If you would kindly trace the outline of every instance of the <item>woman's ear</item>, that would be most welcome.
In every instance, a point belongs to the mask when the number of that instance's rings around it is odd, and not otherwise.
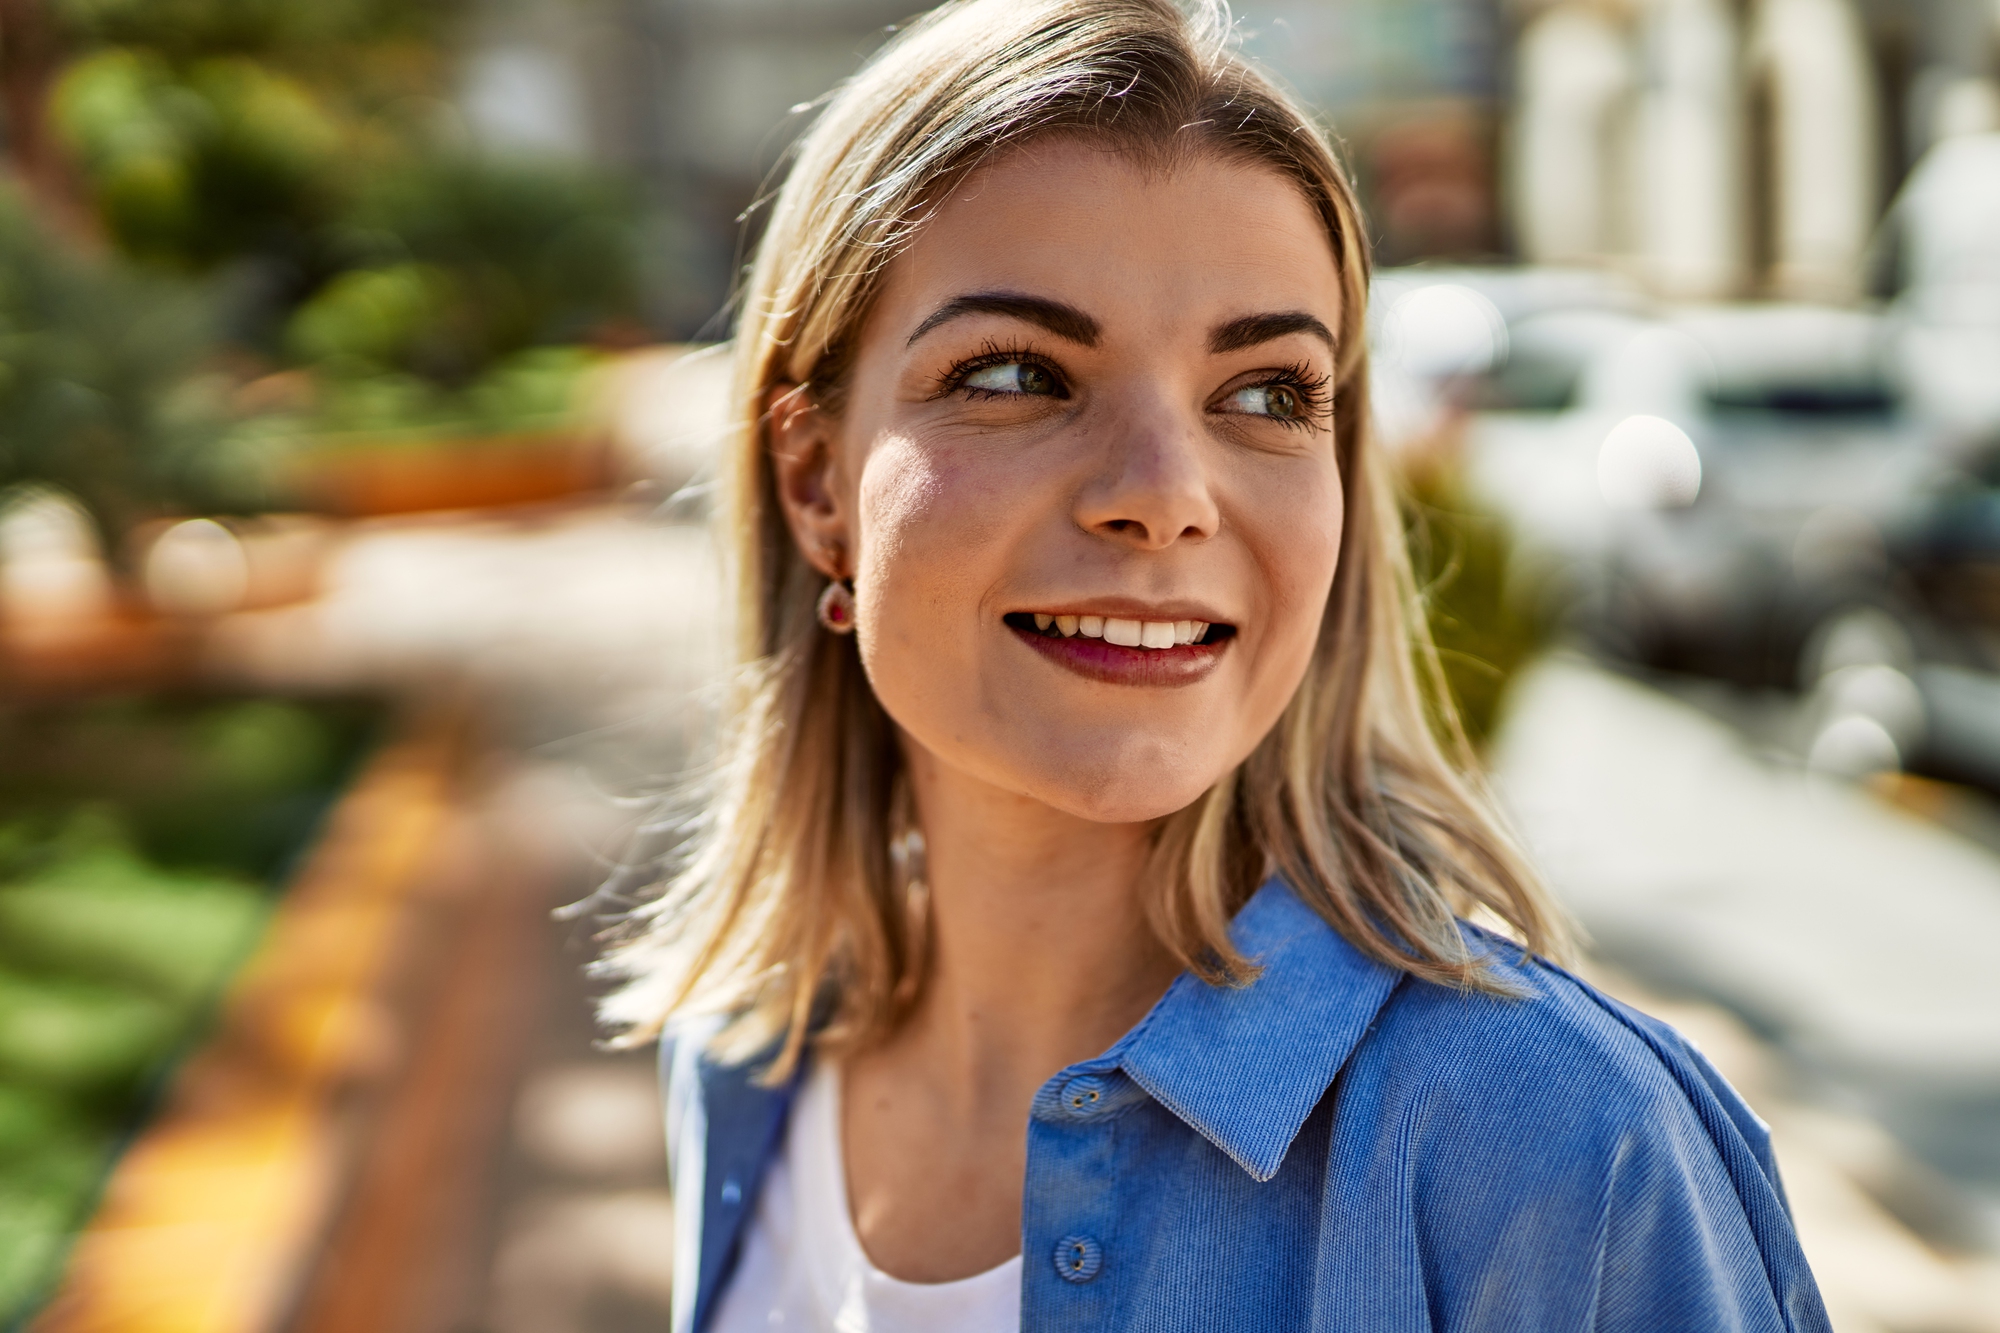
[[[851,577],[847,554],[851,547],[849,520],[840,501],[837,480],[837,453],[833,422],[813,400],[806,387],[783,380],[767,390],[764,401],[768,441],[777,495],[791,532],[808,562],[832,579]]]

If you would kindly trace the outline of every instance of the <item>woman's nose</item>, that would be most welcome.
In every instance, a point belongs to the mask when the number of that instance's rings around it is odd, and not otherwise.
[[[1107,411],[1110,418],[1095,432],[1103,442],[1091,475],[1077,497],[1076,520],[1084,529],[1146,549],[1161,549],[1180,541],[1200,541],[1216,534],[1220,515],[1212,490],[1206,448],[1208,442],[1200,418],[1157,400],[1146,403],[1127,403]]]

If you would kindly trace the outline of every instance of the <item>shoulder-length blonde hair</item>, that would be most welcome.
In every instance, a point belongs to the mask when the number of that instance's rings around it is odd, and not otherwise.
[[[1304,111],[1233,51],[1226,10],[1213,0],[1185,9],[1171,0],[954,0],[902,32],[824,107],[779,191],[743,297],[735,349],[733,426],[718,517],[732,558],[739,661],[713,784],[663,895],[633,914],[603,966],[628,984],[606,1002],[606,1018],[640,1040],[678,1013],[730,1014],[724,1049],[742,1055],[784,1035],[773,1077],[789,1070],[804,1042],[861,1044],[891,1029],[922,989],[926,956],[925,895],[892,845],[905,846],[908,805],[893,728],[868,684],[853,640],[824,633],[814,614],[825,580],[796,550],[775,495],[763,410],[775,385],[797,383],[837,413],[855,340],[886,268],[944,191],[997,154],[1043,136],[1086,136],[1165,165],[1204,152],[1260,163],[1292,180],[1318,210],[1344,280],[1334,426],[1346,508],[1340,558],[1313,660],[1287,709],[1252,755],[1190,806],[1161,821],[1146,881],[1151,922],[1184,966],[1216,984],[1243,984],[1256,974],[1228,938],[1231,916],[1273,870],[1359,950],[1426,980],[1490,986],[1453,918],[1484,906],[1540,953],[1562,947],[1561,921],[1499,826],[1478,785],[1415,601],[1398,508],[1368,429],[1365,314],[1370,259],[1353,192],[1329,142]]]

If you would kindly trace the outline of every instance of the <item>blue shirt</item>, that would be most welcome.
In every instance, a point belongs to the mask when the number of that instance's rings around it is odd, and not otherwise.
[[[1763,1124],[1679,1034],[1492,935],[1466,928],[1518,998],[1429,985],[1365,957],[1275,879],[1238,913],[1231,936],[1264,970],[1251,986],[1222,989],[1183,974],[1142,1022],[1101,1056],[1061,1071],[1038,1092],[1031,1109],[1024,1190],[1022,1328],[1029,1330],[1336,1330],[1347,1333],[1741,1330],[1829,1333],[1828,1319],[1798,1244]],[[694,1031],[671,1044],[663,1058],[677,1214],[674,1333],[700,1333],[716,1309],[797,1086],[760,1088],[751,1068],[714,1064]]]

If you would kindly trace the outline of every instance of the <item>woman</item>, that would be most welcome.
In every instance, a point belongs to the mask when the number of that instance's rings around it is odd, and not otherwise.
[[[738,436],[726,479],[743,664],[710,810],[680,871],[611,959],[630,982],[610,1010],[637,1035],[663,1030],[678,1225],[676,1329],[1824,1329],[1824,1315],[1794,1237],[1761,1124],[1682,1040],[1544,962],[1563,947],[1558,916],[1506,841],[1473,780],[1411,604],[1395,509],[1366,428],[1365,235],[1344,173],[1304,114],[1228,50],[1224,19],[1162,0],[962,0],[907,30],[824,108],[777,200],[747,289],[737,341]]]

